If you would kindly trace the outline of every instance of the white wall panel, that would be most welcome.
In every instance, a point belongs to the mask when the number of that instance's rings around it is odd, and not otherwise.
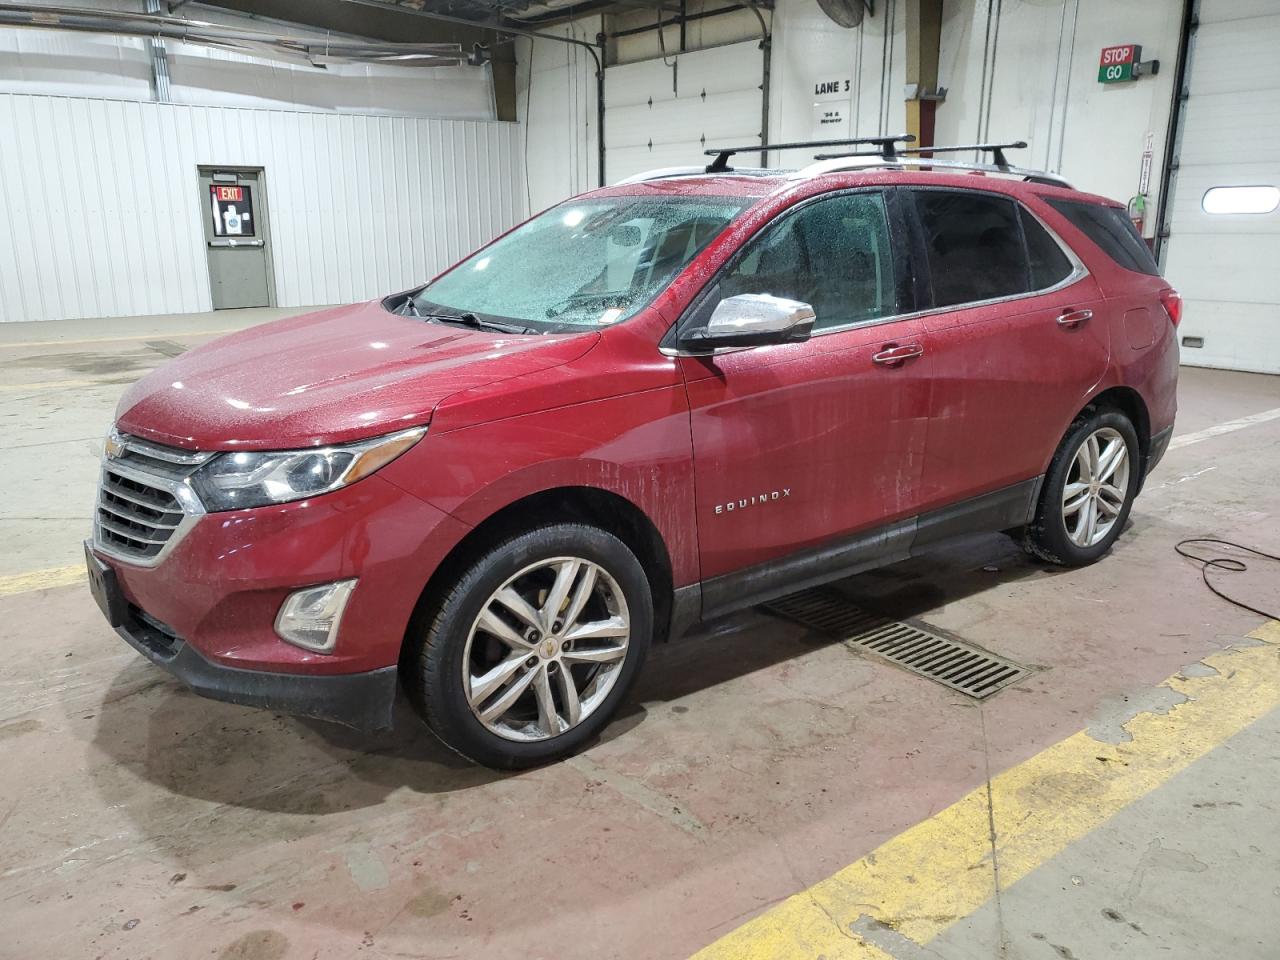
[[[1082,188],[1123,200],[1136,193],[1146,135],[1152,133],[1155,163],[1148,202],[1147,234],[1152,236],[1180,30],[1179,0],[946,0],[940,52],[940,84],[950,91],[936,111],[936,143],[969,143],[978,139],[1027,140],[1031,148],[1016,155],[1022,164],[1061,172]],[[773,12],[765,14],[773,35],[769,138],[776,142],[814,138],[814,82],[850,80],[849,95],[841,101],[850,135],[865,136],[905,131],[906,0],[882,0],[857,29],[842,29],[829,20],[813,0],[776,0]],[[551,132],[531,131],[530,144],[542,137],[548,148],[529,153],[531,189],[541,207],[566,197],[564,154],[594,149],[594,131],[588,123],[564,123]],[[539,40],[533,77],[534,127],[566,99],[572,83],[590,82],[590,74],[540,69],[564,53]],[[1104,86],[1096,81],[1101,47],[1121,43],[1142,43],[1144,57],[1162,60],[1161,74],[1128,84]],[[689,47],[739,41],[745,46],[759,37],[759,23],[749,11],[693,22],[686,31]],[[1273,73],[1277,68],[1269,43],[1248,35],[1248,23],[1241,20],[1239,40],[1216,73],[1220,83],[1236,90],[1242,72],[1231,63],[1238,58]],[[616,151],[634,151],[635,137],[615,127],[633,123],[632,105],[611,83],[605,91],[608,109],[626,106],[605,129]],[[656,32],[617,41],[617,59],[626,63],[660,55]],[[1229,5],[1238,20],[1248,11],[1276,13],[1276,0],[1244,0]],[[652,165],[696,162],[676,149],[659,151],[655,140]],[[615,25],[630,28],[654,22],[651,11],[616,17]],[[796,166],[807,158],[800,151],[770,156],[772,166]],[[561,29],[593,37],[601,22],[595,17]],[[527,44],[517,47],[519,81],[527,88]],[[667,54],[678,50],[678,28],[664,31]],[[716,0],[692,0],[690,12],[723,5]],[[1255,127],[1254,137],[1280,136],[1265,125]],[[726,70],[724,80],[734,82],[745,70]],[[611,157],[605,161],[610,180],[618,178]],[[577,179],[573,193],[595,184]]]
[[[235,51],[165,40],[171,80],[170,99],[179,103],[312,109],[365,114],[424,115],[465,119],[494,119],[493,87],[488,69],[463,65],[451,67],[410,67],[381,64],[340,63],[321,68],[296,59],[254,57]],[[147,100],[152,99],[150,56],[145,39],[27,28],[0,28],[0,92]],[[265,22],[203,6],[190,17],[237,28],[313,40],[325,38],[325,32]],[[137,12],[143,7],[140,0],[78,0],[73,6]]]
[[[516,55],[517,113],[522,129],[522,152],[529,175],[529,213],[534,213],[598,185],[596,92],[595,61],[586,49],[552,40],[519,39],[515,43]],[[604,25],[601,17],[593,17],[540,29],[544,32],[590,41]]]
[[[354,301],[401,289],[428,278],[521,219],[525,205],[519,129],[515,124],[199,106],[0,93],[0,282],[0,321],[139,315],[211,309],[197,172],[198,165],[262,167],[270,221],[272,264],[278,306],[301,306]]]
[[[770,121],[770,140],[777,142],[898,134],[906,131],[903,91],[905,80],[905,34],[906,0],[882,0],[875,4],[875,16],[867,16],[859,28],[843,29],[828,19],[813,0],[777,0],[774,13]],[[814,83],[850,80],[849,94],[841,103],[848,119],[847,131],[825,131],[821,138],[814,137]],[[771,166],[800,167],[813,158],[800,150],[772,155]]]
[[[1180,28],[1181,3],[1170,0],[1048,0],[1032,3],[1009,0],[950,0],[945,4],[940,56],[940,84],[948,88],[947,101],[937,106],[936,142],[965,143],[988,138],[996,141],[1027,140],[1030,149],[1012,152],[1009,157],[1022,165],[1060,173],[1080,188],[1125,202],[1138,191],[1142,155],[1148,132],[1152,135],[1154,161],[1147,204],[1146,236],[1154,236],[1162,157],[1171,104]],[[1160,59],[1161,73],[1124,84],[1102,85],[1096,79],[1101,48],[1124,43],[1141,43],[1143,59]]]

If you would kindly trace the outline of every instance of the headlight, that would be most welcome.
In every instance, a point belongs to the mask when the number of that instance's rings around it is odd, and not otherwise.
[[[277,452],[241,452],[220,454],[207,462],[192,475],[191,482],[209,512],[242,509],[292,501],[333,491],[371,474],[408,450],[428,431],[421,427],[353,444],[312,449]]]

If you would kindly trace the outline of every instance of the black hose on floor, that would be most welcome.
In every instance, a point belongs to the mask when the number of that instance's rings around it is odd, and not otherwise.
[[[1250,605],[1223,592],[1209,578],[1210,569],[1229,572],[1245,572],[1249,566],[1242,560],[1228,556],[1201,556],[1183,548],[1189,545],[1196,544],[1224,546],[1272,561],[1280,562],[1280,557],[1248,546],[1216,538],[1189,538],[1176,543],[1175,550],[1178,554],[1199,564],[1204,582],[1210,591],[1219,597],[1239,607],[1269,619],[1280,620],[1280,613],[1266,611]]]

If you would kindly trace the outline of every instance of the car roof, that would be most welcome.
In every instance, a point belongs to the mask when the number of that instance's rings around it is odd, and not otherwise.
[[[763,198],[776,192],[786,184],[785,175],[791,171],[778,170],[774,175],[693,174],[622,183],[589,191],[591,196],[658,196],[669,195]]]
[[[595,197],[626,196],[690,196],[727,197],[757,200],[794,193],[798,198],[850,187],[908,185],[982,190],[1018,197],[1036,196],[1076,200],[1114,207],[1122,205],[1111,199],[1072,188],[995,173],[939,169],[927,170],[870,167],[866,169],[841,170],[805,176],[787,168],[774,171],[754,170],[750,173],[706,174],[697,173],[664,175],[657,179],[637,180],[597,189],[583,195]]]

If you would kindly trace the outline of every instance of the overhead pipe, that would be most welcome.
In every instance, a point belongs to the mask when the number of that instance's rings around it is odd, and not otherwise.
[[[461,46],[457,44],[408,44],[366,40],[341,40],[330,38],[311,40],[232,28],[213,23],[154,14],[38,5],[7,4],[0,7],[0,25],[20,27],[143,37],[155,40],[169,39],[197,45],[228,48],[261,54],[281,54],[308,59],[317,65],[327,62],[355,61],[394,63],[419,63],[432,66],[456,65],[462,62]]]
[[[673,17],[652,24],[616,31],[609,35],[614,39],[648,33],[671,26],[680,25],[685,22],[691,22],[744,11],[751,9],[748,5],[737,3],[729,5]]]
[[[620,6],[639,11],[675,11],[678,7],[665,5],[659,2],[645,2],[645,0],[583,0],[583,2],[570,2],[558,6],[540,3],[529,3],[524,5],[520,14],[514,14],[509,7],[505,8],[503,15],[507,22],[514,22],[523,25],[538,25],[582,18],[587,15],[604,12],[610,10],[617,11]],[[530,6],[543,6],[547,8],[532,14],[525,14]],[[501,9],[505,6],[498,2],[494,9]]]
[[[605,80],[603,56],[605,45],[605,34],[599,33],[595,44],[586,41],[511,25],[504,21],[497,22],[477,21],[454,15],[390,5],[382,0],[338,0],[344,3],[384,10],[390,9],[402,14],[493,31],[500,34],[539,40],[550,40],[583,47],[591,53],[596,67],[597,93],[597,130],[598,186],[605,187],[605,145],[604,134],[605,112]]]

